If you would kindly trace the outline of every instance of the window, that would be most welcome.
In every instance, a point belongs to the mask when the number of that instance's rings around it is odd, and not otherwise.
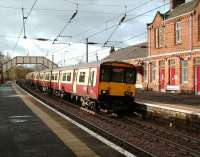
[[[151,68],[151,81],[155,81],[156,79],[156,63],[152,63]]]
[[[71,81],[71,73],[67,73],[66,75],[66,79],[68,82]]]
[[[103,81],[107,82],[110,81],[110,73],[111,75],[110,70],[109,68],[105,69],[101,69],[101,76],[100,80]]]
[[[195,61],[195,65],[200,65],[200,58],[195,58],[194,63]]]
[[[144,73],[144,81],[147,81],[147,70],[148,72],[147,68],[147,64],[146,63],[143,65]]]
[[[55,76],[55,80],[58,80],[58,73],[56,73]]]
[[[158,27],[155,31],[155,39],[156,37],[155,43],[156,41],[155,46],[157,48],[159,48],[159,31]]]
[[[90,84],[92,88],[95,84],[94,85],[95,75],[95,71],[92,71],[90,74]]]
[[[123,82],[124,80],[124,69],[120,68],[113,68],[112,71],[112,80],[110,81],[115,82]]]
[[[51,80],[54,80],[55,78],[54,73],[53,75],[52,73]]]
[[[45,79],[45,80],[49,80],[49,74],[46,74]]]
[[[66,81],[66,73],[64,73],[63,76],[62,81]]]
[[[79,79],[80,84],[81,83],[85,83],[86,72],[80,72]]]
[[[135,71],[131,70],[127,70],[125,76],[125,82],[128,83],[135,83]]]
[[[163,47],[164,41],[164,29],[162,28],[156,28],[155,31],[155,46],[156,48],[160,48]]]
[[[182,83],[186,83],[188,80],[188,62],[184,60],[182,60],[181,63],[181,69],[182,73],[181,71],[182,77]]]
[[[177,22],[176,25],[176,33],[175,31],[176,37],[176,43],[181,43],[182,41],[182,23],[181,22]]]

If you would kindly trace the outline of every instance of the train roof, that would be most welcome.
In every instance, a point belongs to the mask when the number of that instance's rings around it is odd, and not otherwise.
[[[53,72],[56,71],[69,70],[74,69],[78,69],[82,68],[80,69],[86,68],[99,67],[104,64],[115,63],[119,63],[123,64],[132,65],[134,68],[135,66],[129,63],[124,62],[120,61],[97,61],[99,62],[84,63],[76,65],[69,66],[57,68],[53,69]],[[52,70],[50,69],[46,69],[41,71],[40,72],[40,73],[45,72],[49,72]]]

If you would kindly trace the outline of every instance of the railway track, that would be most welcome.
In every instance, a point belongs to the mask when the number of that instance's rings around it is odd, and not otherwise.
[[[80,111],[79,107],[63,100],[55,97],[51,97],[41,92],[36,92],[36,91],[26,87],[27,86],[21,86],[28,92],[47,104],[80,123],[86,126],[101,135],[121,146],[132,153],[138,156],[187,156],[200,157],[200,149],[199,147],[200,141],[196,139],[189,136],[184,135],[173,132],[173,133],[161,128],[154,128],[153,126],[142,121],[139,121],[133,118],[127,117],[117,119],[111,118],[107,116],[99,114],[92,116],[84,112]]]
[[[133,154],[143,157],[156,157],[151,153],[142,149],[135,145],[133,145],[118,137],[99,127],[88,121],[81,118],[80,118],[79,114],[74,114],[76,113],[68,112],[63,106],[63,102],[65,106],[66,105],[66,101],[63,101],[58,99],[57,103],[56,103],[50,99],[48,95],[37,92],[36,91],[21,85],[22,88],[32,95],[40,100],[45,103],[62,113],[76,121],[92,130],[113,142],[127,150]],[[82,113],[77,106],[73,105],[71,109],[75,109],[76,110],[78,109],[79,112]],[[69,102],[68,105],[70,104]]]

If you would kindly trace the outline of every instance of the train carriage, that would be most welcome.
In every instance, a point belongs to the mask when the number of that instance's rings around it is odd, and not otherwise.
[[[40,85],[47,89],[51,91],[50,93],[59,93],[59,95],[65,95],[69,99],[77,100],[81,102],[81,106],[88,109],[92,110],[99,111],[99,109],[107,109],[112,110],[116,112],[120,110],[129,109],[133,106],[136,87],[135,88],[136,76],[136,70],[135,66],[127,63],[121,62],[117,62],[102,62],[92,63],[61,68],[40,72],[41,76],[40,81]],[[38,74],[36,72],[36,77]]]

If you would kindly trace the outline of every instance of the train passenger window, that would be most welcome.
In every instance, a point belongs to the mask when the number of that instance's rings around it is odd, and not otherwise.
[[[135,71],[131,70],[127,70],[125,76],[125,82],[128,83],[135,83],[136,79],[136,75]]]
[[[67,73],[66,75],[67,81],[71,81],[71,73]]]
[[[49,74],[46,74],[46,80],[49,80]]]
[[[110,81],[110,76],[111,72],[110,74],[110,69],[102,69],[101,71],[101,75],[100,80],[102,81],[106,81],[104,82],[109,81]]]
[[[52,76],[51,80],[54,80],[54,74],[52,74]]]
[[[58,73],[56,73],[55,76],[55,80],[58,80]]]
[[[64,73],[63,76],[62,81],[66,81],[66,73]]]
[[[86,72],[80,72],[79,79],[80,84],[81,83],[85,83]]]
[[[116,68],[112,69],[112,82],[119,82],[123,83],[124,81],[124,69],[122,68]]]

